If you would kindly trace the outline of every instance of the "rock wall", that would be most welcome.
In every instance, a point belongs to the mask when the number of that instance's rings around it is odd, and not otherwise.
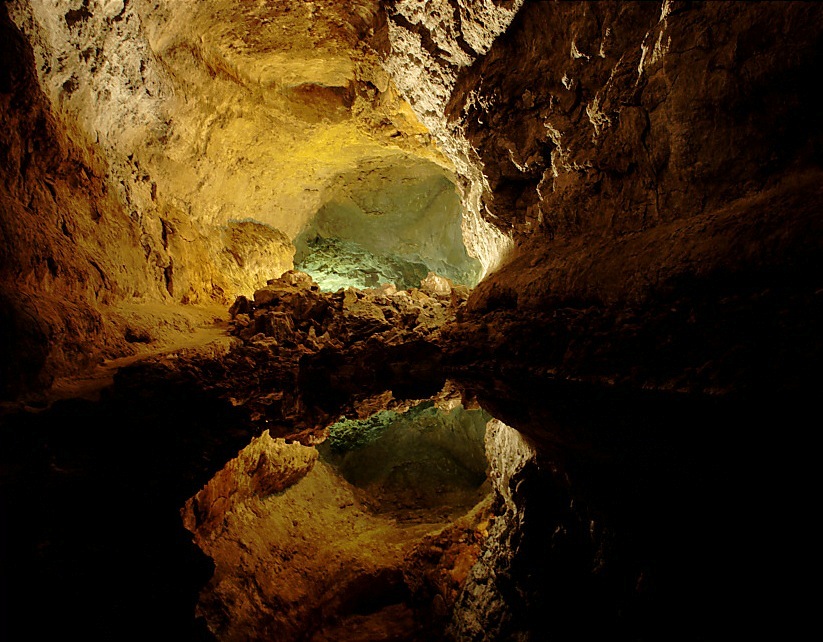
[[[522,363],[562,376],[683,390],[722,391],[775,385],[799,386],[820,348],[811,327],[820,321],[819,274],[823,247],[819,211],[821,127],[815,117],[812,78],[820,64],[821,8],[811,3],[599,3],[532,3],[525,3],[503,36],[456,80],[445,116],[476,151],[490,188],[487,204],[497,224],[519,241],[516,254],[474,292],[463,324],[455,329],[454,341],[463,345],[466,359],[482,345],[499,360]]]
[[[456,347],[487,344],[488,351],[516,360],[525,349],[547,369],[614,381],[626,365],[595,363],[562,338],[580,333],[567,318],[527,322],[528,315],[569,308],[589,333],[626,329],[605,306],[644,304],[683,280],[700,282],[701,302],[672,293],[665,304],[641,313],[659,319],[634,352],[657,353],[660,326],[684,327],[663,309],[709,309],[738,287],[714,282],[718,275],[748,282],[781,334],[806,330],[776,318],[778,308],[818,308],[810,275],[820,262],[818,201],[820,132],[811,78],[820,64],[820,10],[814,3],[586,2],[368,2],[234,7],[215,0],[192,7],[182,2],[15,1],[5,5],[15,24],[4,22],[14,66],[5,72],[7,172],[5,326],[39,344],[26,352],[27,387],[88,361],[79,350],[58,346],[124,342],[101,338],[111,300],[225,304],[293,266],[293,240],[339,192],[339,181],[365,164],[387,177],[408,157],[430,160],[459,185],[463,199],[462,238],[486,275],[511,258],[478,289],[455,336]],[[656,366],[645,356],[635,383],[693,389],[727,389],[720,364],[700,380],[678,382],[672,373],[651,376]],[[59,283],[61,311],[33,304],[32,297],[51,291]],[[686,363],[682,344],[673,370],[705,369],[717,354]],[[713,321],[695,333],[696,340],[733,331],[734,322],[719,329]],[[611,353],[606,362],[625,359],[603,342],[590,351]],[[742,297],[731,315],[745,317],[752,298]],[[779,272],[795,288],[791,293],[773,286]],[[527,350],[546,335],[552,349]],[[14,282],[28,283],[29,294],[17,296]]]
[[[366,253],[385,258],[385,263],[402,262],[416,267],[419,277],[401,280],[388,278],[384,273],[376,273],[370,287],[390,281],[402,290],[416,287],[429,271],[471,287],[479,280],[481,264],[467,254],[461,229],[462,209],[460,197],[453,184],[438,165],[410,157],[393,167],[387,167],[381,161],[374,167],[365,162],[357,171],[339,177],[336,182],[336,191],[320,209],[314,219],[294,241],[298,249],[296,261],[310,254],[309,243],[327,238],[355,243]]]
[[[489,401],[505,405],[492,377],[519,367],[558,379],[594,380],[571,405],[569,387],[537,385],[499,416],[514,427],[535,400],[567,411],[560,440],[548,414],[532,425],[535,448],[498,422],[488,433],[500,517],[460,564],[460,581],[483,544],[452,624],[457,639],[581,638],[619,633],[654,638],[704,634],[720,615],[734,631],[762,604],[763,567],[787,567],[785,553],[797,550],[797,488],[811,487],[804,458],[784,445],[805,444],[806,406],[773,399],[786,390],[818,392],[823,312],[820,143],[814,82],[819,66],[821,10],[815,3],[396,2],[384,20],[375,3],[307,3],[235,7],[166,3],[71,1],[0,5],[4,66],[0,71],[2,368],[4,390],[33,386],[144,336],[111,325],[110,309],[127,301],[167,302],[228,297],[292,251],[286,242],[325,198],[316,184],[344,175],[365,156],[379,163],[416,153],[462,175],[468,235],[489,270],[514,238],[517,251],[464,302],[431,277],[425,291],[322,294],[293,272],[235,307],[235,328],[247,350],[196,362],[183,386],[169,386],[183,359],[124,373],[118,391],[79,435],[63,429],[84,416],[69,404],[41,416],[50,424],[45,438],[32,430],[32,480],[47,470],[35,507],[21,491],[23,532],[45,530],[39,519],[54,519],[69,531],[80,513],[81,583],[66,573],[45,532],[23,559],[57,564],[59,578],[24,595],[53,595],[57,626],[77,625],[111,593],[111,574],[132,579],[102,562],[95,536],[112,528],[98,502],[77,507],[78,487],[66,478],[80,474],[80,491],[104,489],[103,505],[138,505],[138,512],[115,511],[119,535],[102,548],[107,554],[140,551],[167,531],[134,529],[134,514],[156,515],[190,496],[193,471],[203,478],[248,431],[237,406],[276,432],[335,416],[361,387],[377,395],[390,385],[401,398],[451,367],[490,383]],[[162,626],[146,603],[164,604],[164,582],[144,570],[123,610],[102,613],[108,626]],[[691,392],[757,394],[724,406],[678,393],[649,418],[635,413],[660,396],[630,395],[614,407],[603,403],[603,383]],[[442,156],[375,66],[352,63],[351,47],[371,30],[384,44],[385,65],[451,161]],[[304,531],[274,509],[277,527],[303,538],[337,537],[340,509],[348,500],[317,465],[307,476],[328,492],[329,520]],[[228,567],[255,566],[267,553],[259,541],[248,554],[237,536]],[[338,598],[352,585],[329,577],[324,560],[308,545],[306,558]],[[574,485],[556,465],[555,440],[581,463]],[[105,438],[127,408],[122,463]],[[137,489],[133,481],[160,455],[163,474]],[[208,403],[205,386],[233,393],[231,403]],[[380,594],[399,584],[394,574],[367,587]],[[782,538],[761,524],[763,514],[788,527]],[[598,439],[588,437],[580,419],[594,412]],[[614,521],[605,529],[577,492]],[[221,514],[205,493],[201,513],[207,519]],[[304,592],[294,592],[294,612],[311,609]],[[314,494],[307,492],[298,505],[309,521]],[[728,602],[729,587],[743,588],[739,610]],[[101,469],[87,478],[74,458]],[[154,394],[138,394],[141,371]],[[13,486],[30,492],[29,470]],[[8,5],[29,40],[5,17]],[[40,579],[23,567],[13,578]],[[763,440],[778,428],[790,437]],[[453,312],[460,322],[441,328]]]
[[[458,77],[446,112],[449,119],[463,126],[468,140],[477,150],[493,193],[492,210],[516,235],[542,226],[554,238],[607,229],[611,235],[640,231],[659,224],[709,211],[768,185],[790,167],[804,167],[819,160],[816,150],[821,132],[813,117],[814,101],[807,74],[819,63],[820,9],[808,3],[712,3],[667,1],[659,3],[637,2],[526,3],[503,38],[498,38],[484,57]]]
[[[140,231],[122,209],[107,180],[108,164],[98,148],[76,131],[69,131],[52,114],[50,104],[37,85],[32,49],[9,20],[5,4],[0,9],[4,66],[0,80],[0,157],[0,235],[0,322],[2,338],[2,380],[0,390],[11,394],[49,384],[54,375],[91,364],[105,349],[126,350],[124,336],[111,331],[97,307],[139,296],[162,299],[162,293],[140,251]]]
[[[457,80],[480,57],[487,54],[496,38],[505,31],[522,4],[522,0],[465,2],[461,0],[402,0],[388,6],[383,55],[383,65],[420,120],[428,129],[442,151],[452,161],[460,181],[464,205],[463,233],[469,253],[481,262],[484,275],[498,266],[512,248],[511,238],[488,218],[496,216],[484,205],[484,197],[488,198],[489,187],[477,151],[465,137],[464,124],[445,117],[449,101],[456,95]]]
[[[471,570],[456,603],[449,633],[451,640],[494,640],[511,638],[516,597],[506,590],[505,577],[510,574],[512,561],[518,554],[518,541],[522,536],[522,525],[528,517],[527,508],[516,490],[523,480],[536,466],[537,452],[517,431],[492,418],[487,424],[485,437],[486,453],[489,463],[489,474],[498,508],[482,554]]]
[[[206,538],[224,519],[226,514],[240,506],[245,501],[253,497],[263,498],[280,492],[296,483],[310,472],[317,459],[317,450],[297,443],[288,443],[283,439],[272,439],[266,430],[259,437],[255,437],[243,450],[222,469],[195,495],[189,499],[181,510],[184,525],[190,531]]]

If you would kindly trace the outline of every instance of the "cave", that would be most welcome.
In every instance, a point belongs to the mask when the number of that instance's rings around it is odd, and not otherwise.
[[[803,1],[275,0],[4,0],[0,13],[0,639],[376,642],[706,641],[761,636],[792,640],[813,632],[815,464],[812,443],[823,362],[823,175],[816,75],[823,64],[823,4]]]
[[[387,284],[403,290],[419,287],[430,271],[460,285],[475,286],[481,270],[480,261],[468,255],[463,239],[461,200],[456,186],[444,169],[431,161],[421,162],[413,158],[402,157],[376,163],[364,160],[356,170],[336,178],[328,197],[313,218],[294,240],[295,249],[294,268],[310,275],[323,290],[332,291],[349,287],[367,289]]]

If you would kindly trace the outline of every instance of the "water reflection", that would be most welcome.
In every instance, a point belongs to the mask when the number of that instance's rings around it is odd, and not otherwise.
[[[328,439],[318,446],[321,460],[328,462],[350,483],[368,492],[375,510],[391,512],[400,520],[414,519],[433,511],[446,519],[464,513],[479,502],[488,492],[486,471],[488,466],[484,444],[486,423],[492,417],[482,410],[468,410],[456,402],[444,409],[431,401],[424,401],[401,413],[389,410],[379,412],[364,420],[341,420],[330,427]]]
[[[248,446],[184,507],[184,520],[201,549],[215,562],[215,575],[202,592],[198,610],[218,639],[263,638],[285,641],[362,639],[352,632],[363,628],[381,633],[366,639],[439,640],[464,580],[480,554],[491,510],[485,447],[487,413],[479,409],[465,409],[447,388],[434,400],[405,404],[361,418],[339,420],[327,428],[327,438],[315,448],[263,435]]]
[[[517,517],[489,549],[498,598],[505,604],[475,628],[495,631],[488,639],[587,639],[601,635],[614,639],[716,639],[745,627],[751,603],[761,603],[774,589],[762,575],[763,567],[747,559],[752,541],[762,541],[766,552],[777,542],[761,540],[757,507],[761,503],[763,443],[758,437],[779,423],[785,408],[771,409],[750,400],[685,396],[554,381],[510,378],[506,381],[487,379],[460,382],[465,396],[472,397],[491,414],[519,431],[537,451],[535,461],[514,480]],[[464,599],[457,607],[479,613],[478,600]],[[730,593],[744,600],[730,604]]]
[[[407,560],[400,554],[390,573],[352,576],[341,586],[357,588],[339,637],[363,624],[375,608],[386,626],[396,619],[413,640],[425,620],[445,639],[475,632],[483,640],[585,639],[598,635],[627,640],[724,638],[761,625],[765,617],[779,618],[778,594],[795,586],[790,571],[808,566],[808,488],[812,488],[810,454],[801,438],[813,398],[713,398],[663,394],[508,376],[469,377],[463,373],[449,382],[456,392],[440,399],[491,416],[518,432],[532,455],[500,436],[491,462],[493,499],[450,529],[439,530]],[[51,634],[57,626],[80,630],[93,620],[108,639],[139,619],[139,630],[172,630],[178,640],[205,633],[194,619],[194,601],[212,572],[181,525],[179,507],[260,430],[248,424],[242,408],[203,389],[201,380],[170,379],[166,371],[147,367],[119,380],[98,402],[62,402],[45,411],[5,417],[0,432],[4,523],[17,525],[3,551],[5,581],[16,590],[7,630]],[[347,379],[321,358],[301,370],[301,386],[310,385],[311,395],[302,395],[296,418],[317,416],[312,399],[325,402],[323,416],[350,412],[356,402],[392,387],[394,404],[411,407],[444,387],[443,368],[410,348],[390,354],[375,371]],[[363,452],[366,465],[359,470],[337,452],[320,463],[333,473],[334,457],[345,475],[320,475],[307,490],[301,510],[309,523],[318,509],[335,518],[357,494],[357,484],[403,490],[428,477],[416,464],[405,467],[414,474],[391,474],[392,441]],[[463,440],[472,446],[451,455],[452,479],[463,479],[465,507],[478,477],[477,440]],[[375,503],[350,512],[364,517],[348,522],[366,534],[369,523],[389,534],[403,519]],[[312,531],[357,553],[361,540],[348,539],[329,520]],[[25,616],[36,595],[47,595],[58,618],[41,622]],[[409,455],[423,448],[424,439],[396,437]],[[411,521],[407,525],[419,543],[430,525]],[[388,508],[418,511],[413,494]],[[370,598],[369,585],[406,606]],[[320,541],[306,534],[308,560]],[[318,501],[320,487],[334,502]],[[285,529],[300,532],[291,522],[277,523]],[[253,555],[248,565],[267,568]],[[431,489],[442,485],[432,473]]]

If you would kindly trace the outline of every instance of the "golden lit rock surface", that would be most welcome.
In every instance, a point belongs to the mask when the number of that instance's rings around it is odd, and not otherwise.
[[[402,577],[400,568],[414,543],[433,528],[429,524],[401,528],[385,517],[373,515],[359,500],[354,489],[320,461],[298,482],[281,493],[265,497],[252,497],[229,513],[219,529],[196,540],[206,554],[216,560],[216,572],[201,598],[200,612],[205,615],[218,639],[237,640],[268,636],[285,641],[299,639],[325,623],[324,613],[346,612],[345,602],[360,599],[381,599],[380,593],[395,590]]]
[[[372,639],[431,639],[445,623],[458,594],[480,552],[489,519],[483,440],[485,417],[476,410],[469,420],[455,398],[452,409],[441,414],[429,404],[390,415],[388,426],[364,439],[352,432],[338,433],[331,450],[324,444],[317,448],[270,438],[268,432],[251,442],[187,503],[182,515],[198,546],[215,561],[215,574],[200,596],[198,611],[218,640],[234,640],[269,637],[286,642],[291,640]],[[415,416],[404,422],[405,412]]]
[[[7,3],[9,33],[22,29],[8,52],[20,71],[9,70],[8,96],[27,96],[27,103],[11,102],[4,110],[8,155],[3,234],[9,259],[4,265],[4,290],[10,288],[6,326],[25,348],[24,387],[43,387],[54,376],[92,365],[101,355],[78,346],[91,338],[123,355],[134,349],[109,322],[108,305],[120,301],[225,305],[292,267],[293,239],[336,192],[340,182],[366,162],[372,169],[429,162],[449,176],[451,167],[381,67],[376,50],[385,19],[377,2],[255,3],[191,2],[90,2],[34,0]],[[40,211],[33,223],[19,207]],[[26,137],[42,141],[27,151]],[[152,334],[149,317],[143,330]]]
[[[253,497],[263,498],[282,491],[291,486],[311,471],[317,459],[317,453],[315,449],[297,444],[288,444],[282,439],[272,439],[267,430],[256,438],[220,471],[204,488],[188,501],[182,512],[185,526],[193,532],[206,533],[215,528],[231,510],[238,508],[241,503]]]
[[[475,61],[487,53],[495,39],[506,31],[522,4],[522,0],[500,3],[489,0],[468,3],[439,0],[425,3],[413,0],[403,0],[390,8],[387,23],[388,53],[385,64],[386,69],[423,124],[429,129],[440,147],[453,163],[460,178],[464,205],[464,234],[469,252],[480,260],[485,275],[500,265],[513,247],[508,231],[487,220],[490,213],[483,202],[489,198],[489,187],[482,161],[473,145],[465,137],[465,124],[448,117],[448,105],[455,95],[466,96],[462,91],[457,92],[458,80]],[[466,100],[473,101],[476,95],[472,90]]]
[[[147,219],[143,226],[163,256],[157,223],[171,216],[185,217],[197,232],[207,235],[230,222],[250,219],[275,227],[292,239],[322,204],[328,183],[364,159],[398,162],[408,153],[440,158],[407,106],[397,98],[368,43],[378,20],[377,3],[248,3],[240,7],[226,2],[129,2],[114,13],[95,4],[78,9],[69,1],[22,3],[12,6],[12,15],[33,37],[42,83],[50,100],[68,123],[77,123],[85,135],[107,149],[122,202]]]
[[[89,335],[112,352],[135,350],[109,325],[107,307],[111,302],[228,303],[291,266],[294,240],[329,202],[368,204],[349,184],[375,171],[389,181],[398,166],[440,168],[462,195],[462,238],[484,274],[517,254],[498,279],[525,284],[516,294],[524,309],[550,309],[553,298],[582,297],[627,283],[665,287],[676,275],[695,276],[694,261],[714,253],[716,269],[750,273],[776,264],[765,245],[737,258],[733,231],[715,236],[712,220],[722,218],[731,229],[763,211],[740,206],[818,166],[814,150],[820,135],[809,110],[815,102],[801,77],[817,65],[818,9],[813,3],[751,4],[445,2],[274,3],[96,2],[8,2],[11,60],[6,94],[26,97],[7,104],[7,194],[4,328],[33,348],[23,351],[26,386],[40,386],[101,356],[80,347]],[[696,233],[715,249],[689,257],[665,244]],[[491,279],[469,310],[483,312],[509,296]],[[636,246],[623,237],[648,234],[646,267],[619,254]],[[815,234],[787,207],[784,233],[798,241]],[[621,269],[603,279],[585,266],[601,253]],[[40,143],[30,153],[22,141],[31,136]],[[680,226],[669,238],[655,227]],[[30,223],[25,208],[44,213]],[[741,216],[726,216],[733,201]]]

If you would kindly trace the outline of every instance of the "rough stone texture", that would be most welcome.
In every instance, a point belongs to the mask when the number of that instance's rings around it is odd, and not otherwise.
[[[821,10],[817,3],[401,2],[391,5],[337,3],[236,5],[75,1],[2,4],[4,66],[0,73],[2,179],[3,376],[16,388],[46,384],[50,375],[152,340],[150,327],[130,305],[231,297],[243,286],[231,312],[240,343],[226,354],[167,356],[123,370],[99,406],[74,400],[3,424],[3,525],[9,524],[10,560],[13,625],[47,638],[81,630],[87,637],[120,638],[126,625],[149,637],[166,628],[191,633],[192,576],[183,561],[177,508],[260,427],[313,446],[319,427],[350,411],[420,398],[449,371],[489,381],[482,406],[532,439],[541,458],[508,479],[514,513],[500,491],[499,508],[512,518],[467,533],[455,556],[435,541],[419,555],[446,561],[419,582],[438,593],[431,609],[442,619],[481,549],[454,629],[477,639],[688,639],[763,634],[760,615],[780,620],[779,640],[799,620],[778,610],[779,597],[803,606],[802,585],[784,569],[808,568],[807,489],[814,487],[807,426],[820,385],[822,303],[820,130],[814,81],[820,68]],[[428,283],[409,294],[386,288],[323,295],[297,272],[263,286],[256,259],[283,259],[291,251],[275,228],[291,239],[329,194],[320,190],[370,157],[392,165],[412,156],[422,156],[461,175],[467,214],[464,232],[488,270],[513,238],[518,252],[472,293]],[[386,67],[448,156],[444,159],[359,40],[371,31]],[[359,596],[398,586],[398,574],[380,576],[370,564],[356,582],[340,581]],[[270,551],[256,539],[247,555],[238,536],[224,557],[249,571]],[[517,368],[548,376],[532,387],[496,388]],[[356,613],[320,632],[328,640],[358,634]],[[289,566],[297,611],[310,620],[299,575]],[[377,637],[391,618],[413,628],[408,609],[383,612]],[[339,517],[334,509],[316,535],[326,538]],[[235,238],[248,216],[265,226]],[[225,245],[256,273],[241,284],[240,262]],[[228,582],[226,603],[244,595]],[[328,497],[343,498],[340,486],[328,483]],[[8,6],[26,37],[5,19]],[[57,617],[42,619],[44,602]]]
[[[53,305],[34,305],[34,292],[8,295],[4,323],[27,349],[14,355],[20,388],[47,384],[52,375],[87,363],[86,338],[128,351],[121,338],[104,336],[107,313],[98,304],[119,297],[198,303],[230,300],[262,286],[263,262],[272,261],[268,276],[289,265],[291,240],[327,201],[342,197],[340,182],[366,163],[388,177],[392,167],[421,157],[456,175],[464,199],[463,238],[487,273],[516,238],[519,257],[480,287],[463,326],[453,336],[465,348],[486,343],[484,313],[509,306],[514,314],[643,300],[691,279],[702,300],[679,297],[644,313],[686,333],[677,317],[665,319],[665,309],[716,305],[729,273],[762,294],[796,286],[819,266],[814,210],[821,139],[810,78],[820,64],[820,10],[815,3],[458,2],[322,3],[296,7],[264,4],[231,9],[219,3],[123,2],[8,2],[7,7],[32,49],[6,21],[15,66],[6,72],[9,201],[3,210],[8,262],[3,289],[18,279],[61,291]],[[537,328],[511,328],[524,344],[539,343],[543,368],[610,381],[625,371],[655,369],[651,363],[591,364],[592,356],[554,346],[579,332],[563,320],[547,340]],[[681,388],[678,371],[703,368],[704,363],[672,359],[671,374],[638,374],[636,384]],[[812,282],[766,307],[816,307]],[[727,389],[720,375],[710,372],[702,381],[685,382],[688,389]],[[615,309],[594,311],[607,327],[621,326]],[[761,206],[763,193],[793,203],[785,207]],[[683,238],[699,238],[699,251],[674,248]],[[250,220],[261,227],[247,239],[236,238]],[[750,295],[738,301],[738,314],[754,303]],[[34,259],[19,247],[41,248]],[[659,333],[656,326],[640,328],[649,337]],[[26,160],[27,147],[44,162]],[[646,338],[641,352],[657,350]],[[27,211],[44,212],[32,222]]]
[[[180,256],[198,263],[203,257],[204,240],[176,219],[156,220],[157,244],[146,231],[135,211],[124,208],[119,186],[113,183],[112,173],[116,160],[83,122],[73,122],[53,106],[38,86],[32,49],[7,16],[7,4],[3,5],[0,16],[5,60],[2,83],[2,176],[0,220],[2,243],[0,266],[0,323],[2,327],[2,396],[15,397],[48,388],[56,379],[94,369],[101,360],[155,350],[162,344],[172,344],[224,314],[224,310],[206,307],[181,310],[169,305],[176,287],[179,301],[187,291],[185,270],[175,272],[168,256],[157,254],[155,246],[182,245]],[[105,73],[130,84],[138,80],[120,77],[123,71],[106,67]],[[138,181],[148,194],[153,191],[142,174]],[[65,24],[86,14],[78,10]],[[220,280],[230,297],[235,292]]]
[[[11,3],[13,14],[35,47],[40,81],[60,117],[103,146],[111,165],[111,183],[127,210],[133,212],[153,248],[167,265],[176,255],[166,247],[162,220],[185,217],[195,232],[209,236],[227,223],[249,219],[277,228],[293,239],[324,202],[326,187],[339,175],[355,168],[363,158],[392,165],[409,152],[442,160],[407,107],[399,101],[367,43],[379,19],[377,2],[342,3],[333,1],[303,5],[256,4],[239,7],[216,0],[190,5],[177,2],[126,2],[114,17],[108,6],[64,0],[60,2]],[[216,258],[205,246],[201,262]],[[192,290],[209,295],[195,280]]]
[[[220,254],[222,273],[235,283],[251,283],[257,286],[264,284],[274,274],[281,274],[291,269],[295,249],[289,238],[279,229],[252,221],[240,221],[227,224],[213,242],[215,254]],[[237,291],[230,294],[236,296],[242,292]]]
[[[349,288],[332,293],[322,292],[309,275],[291,269],[277,279],[271,279],[266,287],[256,291],[252,301],[240,296],[230,310],[233,320],[233,333],[246,341],[263,341],[275,348],[279,346],[305,353],[317,352],[327,345],[336,350],[349,349],[368,342],[386,347],[419,341],[437,342],[440,330],[465,302],[468,291],[453,288],[449,280],[430,273],[421,289],[395,291],[387,288],[360,290]]]
[[[451,638],[457,640],[499,640],[512,638],[513,605],[506,602],[512,598],[502,592],[497,578],[509,574],[511,561],[518,553],[518,539],[522,538],[523,524],[528,517],[526,507],[518,496],[517,489],[524,476],[524,469],[536,466],[537,452],[518,432],[493,418],[487,424],[485,437],[487,457],[489,461],[489,476],[498,506],[483,551],[469,573],[467,581],[456,602],[449,632]]]
[[[410,158],[403,163],[389,169],[382,163],[363,162],[357,170],[338,177],[333,187],[334,192],[319,210],[316,216],[295,241],[302,256],[307,254],[306,242],[321,237],[353,242],[375,255],[420,266],[425,272],[430,270],[460,283],[474,286],[481,275],[480,263],[467,254],[461,227],[462,207],[455,185],[439,166],[429,161],[423,162]],[[408,278],[412,283],[394,282],[401,289],[419,285]]]
[[[492,211],[517,233],[543,226],[554,237],[592,232],[619,235],[713,210],[771,184],[786,171],[817,163],[821,129],[812,117],[814,101],[811,88],[799,79],[820,63],[820,9],[809,3],[686,3],[666,1],[658,4],[637,2],[526,3],[504,37],[497,40],[485,57],[463,73],[452,96],[447,115],[466,127],[466,136],[477,149],[493,195]]]
[[[296,483],[311,471],[317,459],[317,452],[314,448],[287,443],[282,439],[272,439],[267,431],[265,431],[240,452],[238,456],[230,461],[196,494],[188,500],[181,511],[185,528],[204,536],[217,526],[229,513],[245,501],[255,497],[263,498],[282,491]]]
[[[243,346],[235,350],[219,364],[226,380],[216,379],[211,366],[204,365],[210,372],[207,378],[229,395],[237,395],[236,403],[245,405],[253,417],[264,418],[278,426],[289,426],[302,413],[304,404],[314,408],[317,424],[329,418],[321,409],[333,415],[350,396],[384,392],[387,386],[399,397],[433,395],[443,386],[439,340],[441,329],[465,303],[469,290],[458,288],[437,293],[420,289],[394,292],[390,289],[357,290],[350,288],[333,293],[322,292],[309,276],[298,271],[289,271],[256,292],[252,301],[240,296],[231,309],[231,333],[243,340]],[[312,424],[300,422],[309,430]]]
[[[108,312],[100,303],[121,298],[193,304],[229,303],[240,293],[248,294],[291,266],[292,240],[335,193],[337,183],[367,160],[377,171],[420,158],[433,162],[449,177],[452,168],[380,67],[370,39],[385,19],[378,2],[322,2],[309,5],[155,2],[146,1],[17,0],[3,4],[3,31],[11,67],[4,70],[4,202],[3,206],[4,252],[4,328],[9,328],[9,376],[16,391],[47,386],[51,378],[92,364],[96,353],[81,347],[94,342],[126,355],[131,347],[122,338],[105,336]],[[37,282],[37,294],[11,284]],[[55,291],[56,302],[44,304],[48,291]]]
[[[815,102],[806,78],[820,65],[821,8],[812,3],[534,3],[526,3],[502,38],[456,82],[447,116],[464,126],[466,137],[476,149],[492,190],[488,206],[520,243],[512,260],[478,287],[453,337],[468,361],[481,345],[512,366],[522,362],[559,376],[682,390],[724,392],[802,385],[821,349],[812,329],[820,323],[819,278],[821,259],[819,201],[821,128],[811,111]]]
[[[161,301],[163,295],[139,249],[139,230],[123,213],[106,179],[107,165],[105,158],[81,137],[71,137],[52,114],[48,102],[38,88],[33,72],[34,63],[30,47],[7,18],[5,4],[0,10],[4,62],[0,84],[0,158],[0,319],[2,378],[0,385],[4,397],[49,385],[55,376],[93,365],[107,349],[128,354],[128,341],[109,326],[99,307],[140,296]]]
[[[371,440],[370,448],[351,447],[342,460],[323,449],[317,463],[317,449],[270,439],[267,432],[251,443],[187,504],[183,516],[197,543],[215,562],[215,574],[201,594],[198,610],[219,640],[237,640],[270,637],[278,640],[389,639],[416,641],[438,639],[443,622],[480,551],[489,506],[483,500],[486,493],[482,417],[451,412],[444,416],[442,425],[427,403],[429,421],[419,426],[412,420]],[[380,457],[380,442],[390,451],[390,457]],[[474,469],[467,480],[466,457]]]
[[[822,346],[814,330],[823,316],[818,279],[822,236],[818,208],[821,174],[814,173],[788,178],[784,184],[760,194],[744,198],[710,214],[662,225],[605,243],[588,243],[587,237],[558,241],[522,254],[472,294],[462,322],[448,330],[446,344],[453,346],[457,362],[471,363],[480,345],[499,361],[565,378],[672,390],[711,393],[755,393],[759,390],[799,390],[809,385]]]
[[[487,53],[496,37],[504,32],[522,4],[522,0],[498,3],[488,0],[473,2],[442,0],[427,2],[410,0],[395,3],[389,7],[385,36],[386,44],[383,65],[422,123],[428,128],[440,148],[453,164],[460,180],[464,210],[463,224],[464,236],[469,253],[481,262],[484,275],[498,266],[511,247],[511,239],[487,220],[488,212],[482,202],[488,186],[477,152],[464,135],[462,123],[454,123],[445,118],[447,105],[453,96],[460,72],[472,66],[479,56]]]

